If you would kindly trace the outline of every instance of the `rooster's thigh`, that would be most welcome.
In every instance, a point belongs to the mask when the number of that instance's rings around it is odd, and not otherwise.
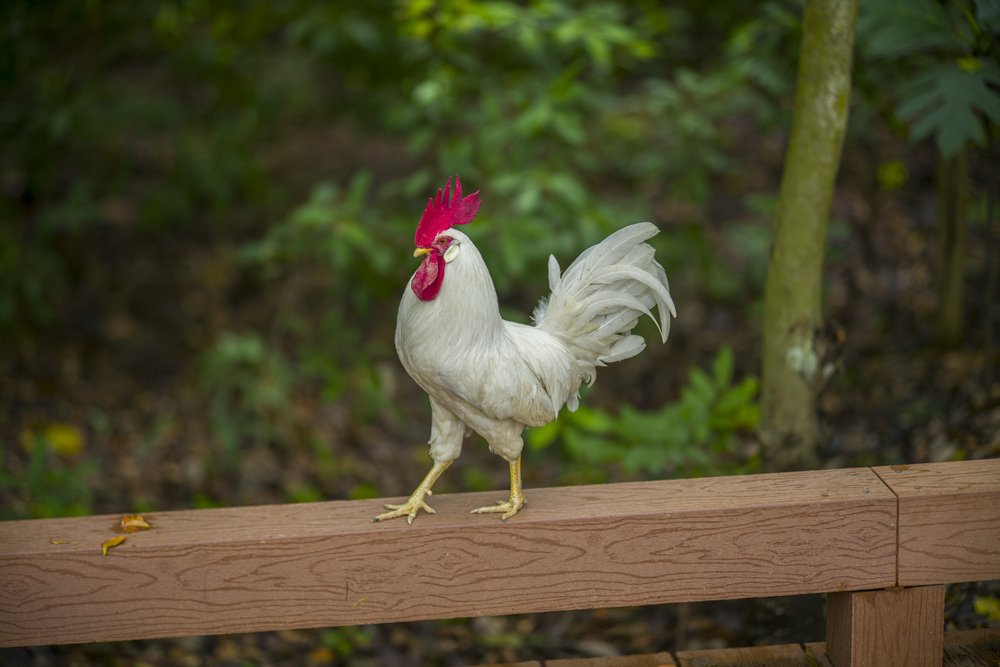
[[[523,441],[521,435],[525,427],[523,424],[511,419],[489,420],[480,425],[472,424],[473,428],[488,441],[490,450],[510,463],[516,462],[521,455],[523,447]]]
[[[468,430],[468,426],[456,415],[431,397],[432,418],[430,443],[430,455],[433,460],[440,463],[453,461],[460,455],[464,438]]]

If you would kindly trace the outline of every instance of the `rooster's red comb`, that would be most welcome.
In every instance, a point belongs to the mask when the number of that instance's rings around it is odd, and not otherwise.
[[[450,193],[450,178],[447,182],[443,192],[439,189],[436,198],[430,199],[427,207],[418,225],[415,236],[415,243],[417,247],[429,247],[439,233],[456,225],[465,224],[473,220],[478,212],[481,203],[478,197],[479,190],[463,198],[460,179],[456,174],[455,181],[454,195]]]

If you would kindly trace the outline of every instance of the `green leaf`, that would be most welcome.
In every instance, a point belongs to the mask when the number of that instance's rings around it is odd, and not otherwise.
[[[692,368],[689,376],[690,386],[690,396],[695,399],[698,404],[704,406],[709,404],[714,400],[716,392],[716,388],[709,375],[699,368]]]
[[[922,72],[908,82],[901,91],[902,101],[897,112],[903,121],[913,121],[912,135],[915,140],[933,137],[939,150],[944,157],[949,158],[961,151],[968,142],[983,146],[987,140],[984,126],[976,112],[981,112],[994,122],[1000,123],[1000,95],[989,85],[1000,83],[1000,65],[990,62],[974,72],[963,70],[955,61],[939,64]]]
[[[555,132],[565,141],[569,144],[576,146],[582,144],[586,138],[586,133],[580,118],[577,114],[561,111],[556,111],[552,121],[552,126]]]
[[[661,470],[665,467],[667,455],[667,451],[661,447],[646,447],[634,446],[625,452],[621,459],[622,467],[627,473],[633,473],[640,470],[644,470],[651,473],[655,473]]]
[[[514,207],[515,211],[522,214],[526,214],[535,212],[541,203],[542,197],[542,192],[540,187],[535,183],[529,183],[514,197]],[[510,238],[514,245],[510,250],[517,255],[521,252],[516,243],[516,239]]]
[[[575,176],[568,172],[560,172],[552,175],[548,182],[548,187],[554,192],[560,195],[570,206],[577,207],[583,207],[587,198],[587,192],[583,185]]]
[[[995,31],[1000,30],[1000,4],[993,0],[972,0],[976,10],[976,16],[981,26],[987,29],[991,28]]]
[[[734,355],[731,347],[727,345],[721,348],[714,359],[712,368],[715,381],[720,386],[728,386],[732,380],[734,368]]]
[[[954,24],[944,5],[933,0],[909,0],[903,3],[896,0],[868,0],[861,4],[858,23],[860,42],[870,55],[877,58],[894,58],[940,50],[965,52],[968,47],[954,28]]]

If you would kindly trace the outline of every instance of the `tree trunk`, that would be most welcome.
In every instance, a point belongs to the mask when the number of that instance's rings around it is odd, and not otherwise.
[[[992,395],[994,383],[999,380],[1000,356],[996,354],[995,331],[996,314],[998,305],[995,295],[1000,294],[998,287],[1000,283],[1000,224],[994,226],[997,198],[996,190],[987,188],[986,228],[987,232],[988,266],[984,308],[986,365],[983,385],[987,396]],[[1000,170],[996,166],[1000,160],[992,162],[993,166],[986,169],[987,178],[992,177],[997,183],[995,173],[1000,174]]]
[[[964,261],[966,246],[966,215],[968,171],[966,151],[962,150],[950,159],[939,155],[936,176],[938,208],[938,228],[939,260],[937,270],[937,285],[938,307],[936,321],[936,335],[939,343],[947,348],[958,348],[963,340]]]
[[[818,466],[816,396],[829,373],[817,344],[822,327],[821,296],[822,268],[828,217],[847,124],[857,7],[857,0],[805,0],[803,30],[792,130],[781,185],[765,294],[762,369],[762,417],[759,434],[764,448],[764,466],[773,470],[812,468]]]

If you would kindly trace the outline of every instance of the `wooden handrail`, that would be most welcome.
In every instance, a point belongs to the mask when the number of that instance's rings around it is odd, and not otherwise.
[[[902,586],[916,586],[996,579],[1000,577],[1000,459],[877,467],[872,469],[899,499],[898,569],[897,585]]]
[[[119,515],[0,523],[0,647],[302,628],[659,603],[886,589],[912,580],[925,584],[1000,578],[1000,460],[903,467],[865,468],[528,490],[529,507],[505,524],[492,515],[468,515],[468,509],[495,501],[495,492],[434,496],[435,515],[421,515],[411,527],[402,521],[371,524],[383,500],[347,501],[153,513],[145,516],[154,529],[133,534],[102,557],[101,544],[121,532]]]

